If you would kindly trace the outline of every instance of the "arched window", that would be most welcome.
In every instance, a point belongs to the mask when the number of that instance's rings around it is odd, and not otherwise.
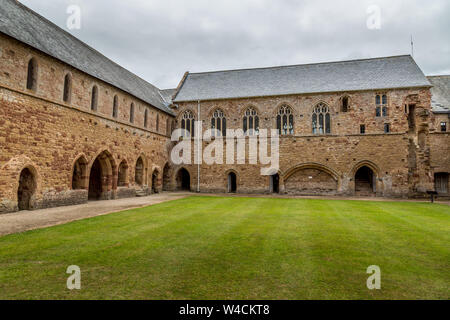
[[[220,132],[222,136],[226,136],[226,119],[222,110],[218,109],[213,113],[213,115],[211,119],[211,129],[215,129]],[[213,137],[215,134],[214,130],[212,133]]]
[[[146,109],[144,115],[144,127],[147,128],[148,122],[148,109]]]
[[[130,108],[130,123],[134,123],[134,116],[135,108],[134,103],[131,103]]]
[[[285,105],[284,105],[279,108],[277,116],[277,129],[280,135],[293,135],[294,133],[294,118],[292,110],[289,106]]]
[[[331,132],[331,120],[330,116],[329,107],[323,103],[319,103],[314,109],[313,111],[312,120],[312,124],[313,134],[330,134]]]
[[[119,117],[118,116],[118,96],[116,95],[114,96],[113,105],[113,111],[112,116],[115,118]]]
[[[92,89],[91,100],[91,109],[92,111],[96,111],[97,110],[98,100],[98,89],[96,85],[94,85]]]
[[[159,132],[159,114],[157,114],[156,117],[156,131]]]
[[[259,119],[257,111],[254,108],[250,107],[245,111],[243,121],[243,130],[245,134],[252,135],[257,135],[259,132]]]
[[[193,114],[190,110],[186,110],[183,114],[181,122],[181,129],[185,129],[183,131],[183,136],[187,136],[187,137],[191,136],[195,136],[195,130],[194,132],[195,126],[195,119]]]
[[[31,58],[29,61],[28,65],[27,76],[27,86],[26,84],[27,89],[36,91],[35,90],[37,89],[37,79],[38,69],[37,62],[35,58]]]
[[[69,73],[65,75],[64,81],[63,100],[64,102],[69,103],[71,99],[71,93],[72,81],[71,76]]]
[[[377,95],[376,96],[376,117],[387,117],[388,115],[388,99],[386,94],[381,95],[379,94]]]
[[[349,97],[345,96],[344,96],[341,101],[341,112],[348,112],[349,106]]]

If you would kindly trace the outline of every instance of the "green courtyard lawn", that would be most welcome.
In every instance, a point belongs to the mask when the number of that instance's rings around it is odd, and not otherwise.
[[[139,209],[131,210],[48,228],[0,238],[0,299],[450,299],[450,206],[420,203],[344,201],[226,197],[193,197]],[[69,291],[66,287],[66,270],[69,265],[78,265],[81,269],[81,290]],[[367,268],[377,264],[381,269],[381,290],[369,291],[366,286]]]

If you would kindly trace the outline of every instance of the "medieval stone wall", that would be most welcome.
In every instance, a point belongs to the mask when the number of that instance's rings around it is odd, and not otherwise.
[[[170,116],[122,91],[78,71],[56,60],[4,36],[0,36],[0,188],[0,213],[18,210],[21,195],[19,194],[21,174],[27,168],[32,174],[34,181],[25,184],[35,186],[29,203],[31,209],[82,203],[88,200],[91,170],[97,159],[99,170],[99,198],[104,199],[133,196],[140,192],[146,194],[152,189],[160,190],[162,186],[162,171],[168,159],[169,143],[166,128]],[[37,90],[30,90],[26,88],[28,60],[33,56],[38,62]],[[63,88],[64,78],[68,71],[72,75],[72,94],[69,104],[63,101]],[[91,89],[94,84],[99,87],[97,111],[91,111]],[[113,96],[119,96],[119,110],[117,119],[112,117]],[[140,156],[142,160],[140,184],[136,184],[136,163]],[[135,115],[134,122],[130,123],[130,106],[132,102],[135,106]],[[148,127],[144,127],[143,116],[145,108],[149,110]],[[118,183],[119,167],[122,171],[122,182]],[[156,126],[156,115],[159,115],[159,127],[157,133]],[[152,180],[153,172],[157,177]]]
[[[404,197],[420,195],[433,188],[433,181],[430,165],[430,136],[428,129],[431,100],[429,89],[397,89],[395,90],[315,94],[274,97],[267,97],[213,101],[201,101],[200,106],[200,116],[203,132],[211,127],[211,118],[216,110],[222,110],[227,120],[227,128],[234,129],[243,128],[243,118],[246,110],[250,107],[257,111],[261,128],[276,129],[276,116],[280,107],[289,105],[294,116],[294,133],[280,138],[280,192],[299,194],[355,194],[355,175],[359,168],[368,167],[373,173],[373,195]],[[200,191],[211,192],[228,192],[228,173],[232,171],[237,174],[237,192],[266,193],[271,191],[271,177],[260,174],[261,165],[252,165],[247,161],[245,165],[208,165],[204,163],[200,166]],[[331,120],[331,134],[313,134],[312,119],[314,108],[321,103],[328,106]],[[181,127],[181,120],[185,111],[190,110],[198,120],[198,102],[184,102],[177,105],[177,127]],[[376,95],[387,95],[386,115],[376,116]],[[191,174],[193,191],[197,189],[197,165],[185,166]],[[349,103],[346,111],[341,107],[344,96],[348,98]],[[385,124],[389,124],[389,133],[384,132]],[[365,133],[361,134],[361,125],[365,125]],[[176,166],[174,170],[174,175],[181,166]],[[204,151],[209,142],[203,142]],[[410,116],[413,120],[414,126],[410,125]],[[226,150],[223,157],[225,163]]]

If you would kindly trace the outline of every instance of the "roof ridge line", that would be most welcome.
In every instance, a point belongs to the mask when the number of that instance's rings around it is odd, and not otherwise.
[[[310,63],[301,64],[283,65],[265,67],[245,68],[239,69],[217,70],[213,71],[195,72],[190,72],[190,75],[209,74],[213,73],[236,72],[242,71],[259,70],[266,70],[271,69],[286,68],[304,66],[308,66],[328,64],[333,64],[363,61],[378,60],[405,57],[409,57],[414,60],[410,54],[405,54],[403,55],[397,55],[381,57],[371,58],[366,58],[349,60],[333,61],[326,62]]]

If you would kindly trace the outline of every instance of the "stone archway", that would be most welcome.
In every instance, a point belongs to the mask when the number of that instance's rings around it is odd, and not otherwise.
[[[283,178],[284,184],[284,191],[289,194],[310,195],[334,195],[338,193],[339,185],[339,179],[337,173],[330,169],[322,165],[313,163],[308,163],[306,164],[299,165],[292,168],[286,172]]]
[[[35,175],[30,168],[25,168],[20,172],[18,191],[17,190],[18,204],[18,210],[29,210],[33,209],[33,198],[36,191],[36,179]]]
[[[189,172],[185,168],[181,168],[178,172],[176,178],[176,180],[177,190],[190,191],[191,189],[191,178]]]
[[[384,191],[384,185],[383,180],[380,176],[380,170],[378,166],[372,161],[364,160],[355,165],[348,175],[351,179],[352,183],[349,187],[349,191],[353,194],[359,196],[365,196],[369,197],[373,196],[382,195]]]
[[[113,196],[112,192],[115,188],[113,178],[115,174],[116,168],[114,160],[109,152],[104,151],[95,159],[92,165],[90,170],[89,181],[89,190],[88,194],[89,200],[102,200],[111,199]]]

